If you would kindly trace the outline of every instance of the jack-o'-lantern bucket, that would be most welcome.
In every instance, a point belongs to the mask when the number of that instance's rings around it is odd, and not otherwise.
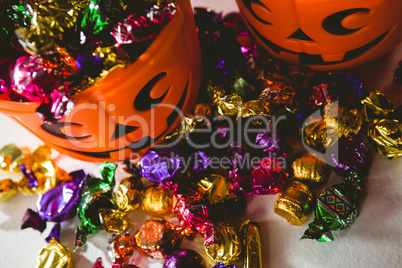
[[[165,26],[147,50],[133,63],[123,68],[113,70],[103,79],[90,88],[74,96],[74,108],[66,117],[53,124],[44,124],[35,112],[40,103],[26,102],[16,102],[0,100],[0,112],[13,119],[44,141],[49,146],[65,154],[81,160],[97,162],[110,161],[120,161],[131,157],[135,154],[142,154],[154,144],[160,143],[165,135],[174,130],[180,121],[181,113],[185,114],[193,107],[196,101],[201,80],[202,71],[200,50],[190,0],[176,0],[177,11],[170,22]]]
[[[342,0],[236,0],[245,23],[253,35],[262,46],[275,56],[294,64],[304,65],[316,70],[334,70],[347,69],[364,63],[383,55],[391,50],[401,40],[402,26],[402,0],[358,0],[354,1]]]

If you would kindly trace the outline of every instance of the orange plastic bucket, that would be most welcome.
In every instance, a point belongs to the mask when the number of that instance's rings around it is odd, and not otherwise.
[[[392,49],[400,42],[402,34],[402,0],[356,0],[352,1],[348,0],[236,0],[244,21],[248,28],[260,44],[276,57],[295,64],[304,65],[316,70],[337,70],[351,68],[369,61],[383,55]]]
[[[176,0],[177,11],[173,18],[163,29],[147,50],[134,63],[123,68],[113,70],[109,75],[94,86],[74,96],[75,107],[67,116],[55,124],[51,125],[43,123],[35,112],[40,103],[23,103],[0,100],[0,112],[13,119],[44,141],[49,146],[69,156],[86,161],[100,162],[112,160],[119,161],[132,157],[132,153],[140,154],[149,149],[150,146],[163,140],[164,135],[174,130],[180,120],[180,111],[185,114],[193,107],[196,101],[201,80],[202,71],[200,50],[190,0]]]

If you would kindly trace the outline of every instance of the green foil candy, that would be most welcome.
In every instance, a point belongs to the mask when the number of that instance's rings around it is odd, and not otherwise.
[[[115,185],[115,172],[117,164],[109,162],[99,164],[99,168],[102,178],[88,177],[85,182],[78,210],[78,216],[81,221],[81,225],[77,228],[76,235],[76,246],[73,251],[82,246],[86,243],[87,235],[96,233],[100,230],[103,230],[103,223],[101,213],[102,210],[107,209],[117,209],[117,207],[113,201],[112,196],[113,189]]]
[[[1,1],[1,8],[0,12],[1,18],[0,17],[1,25],[1,33],[9,34],[14,32],[16,28],[23,27],[30,27],[33,14],[31,6],[22,0],[10,0],[6,1]]]
[[[124,11],[122,7],[117,0],[91,0],[87,8],[85,9],[83,18],[81,23],[81,27],[87,32],[96,35],[101,33],[108,29],[109,25],[112,25],[111,21],[112,19],[116,20],[119,15]]]
[[[359,202],[361,190],[359,177],[356,173],[352,173],[349,177],[345,178],[343,183],[335,185],[323,191],[318,198],[315,213],[315,220],[309,224],[309,229],[307,229],[301,239],[315,239],[320,242],[327,242],[335,240],[334,239],[330,231],[335,231],[342,230],[351,225],[358,216],[360,212],[360,202]]]

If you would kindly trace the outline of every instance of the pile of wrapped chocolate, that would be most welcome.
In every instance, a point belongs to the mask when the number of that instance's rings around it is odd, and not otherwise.
[[[0,52],[0,99],[21,102],[37,102],[41,103],[36,112],[45,122],[53,123],[67,115],[74,107],[73,96],[93,86],[116,68],[123,68],[128,64],[133,63],[150,45],[162,29],[172,18],[176,11],[176,6],[171,1],[115,0],[67,0],[32,1],[18,0],[2,0],[0,12],[0,37],[4,46]]]
[[[39,195],[35,210],[27,209],[21,228],[33,228],[43,233],[48,222],[56,222],[47,239],[48,245],[40,250],[35,267],[72,267],[70,251],[60,241],[61,223],[78,216],[81,223],[76,229],[76,249],[84,246],[91,237],[104,230],[111,235],[107,249],[115,268],[138,267],[130,261],[135,251],[154,259],[164,259],[163,267],[206,267],[202,256],[194,250],[179,248],[182,240],[193,240],[198,236],[202,237],[206,254],[215,262],[215,268],[234,267],[242,257],[244,267],[262,268],[259,221],[249,220],[236,228],[230,222],[247,209],[246,195],[279,194],[272,210],[295,226],[306,223],[314,210],[315,215],[307,230],[301,230],[301,238],[326,242],[336,240],[336,232],[349,227],[359,215],[359,203],[364,187],[364,176],[371,164],[371,147],[390,159],[402,156],[401,129],[402,109],[393,109],[391,102],[379,91],[365,89],[363,81],[349,73],[319,73],[286,64],[274,59],[258,46],[245,28],[238,14],[223,15],[207,9],[195,9],[195,17],[203,55],[204,80],[198,103],[184,119],[177,131],[166,136],[163,148],[151,148],[137,163],[127,160],[122,164],[107,162],[99,165],[101,177],[95,177],[80,170],[68,174],[50,158],[50,149],[43,145],[33,152],[10,144],[0,150],[1,172],[22,172],[20,181],[5,179],[0,182],[0,200],[5,201],[17,193]],[[2,1],[2,38],[9,38],[11,47],[0,53],[8,53],[8,57],[1,56],[2,98],[18,101],[38,101],[42,103],[38,111],[46,121],[58,120],[63,114],[48,113],[60,94],[68,97],[86,88],[114,67],[134,61],[174,13],[174,4],[162,1],[150,4],[146,1],[46,1],[24,2],[20,0]],[[153,217],[136,228],[128,215],[139,208],[146,214]],[[127,176],[117,186],[115,178],[116,169],[123,166]],[[327,185],[331,169],[343,179],[339,184]],[[68,101],[58,101],[58,111],[68,111]],[[95,268],[103,267],[102,259],[93,260]],[[295,151],[303,143],[309,152]],[[130,34],[122,34],[129,26],[135,28]],[[81,77],[81,84],[74,84],[75,76]]]

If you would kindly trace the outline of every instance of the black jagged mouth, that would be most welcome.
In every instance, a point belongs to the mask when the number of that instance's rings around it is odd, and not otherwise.
[[[355,59],[361,56],[366,53],[378,44],[385,38],[392,28],[392,27],[387,31],[383,34],[365,45],[353,50],[346,52],[344,57],[342,61],[332,61],[328,62],[324,61],[321,55],[317,54],[298,53],[287,49],[280,46],[272,42],[267,39],[257,31],[247,19],[244,15],[244,17],[246,22],[253,33],[259,39],[269,48],[277,54],[283,51],[299,56],[299,63],[305,65],[330,65],[342,63]]]
[[[183,107],[185,101],[187,97],[188,91],[189,80],[188,80],[182,95],[175,109],[167,118],[168,127],[166,129],[162,134],[155,138],[152,138],[148,135],[140,140],[132,143],[124,147],[112,150],[107,151],[93,152],[88,152],[76,150],[71,149],[53,144],[55,147],[59,148],[81,155],[94,158],[102,159],[106,159],[111,157],[110,153],[119,151],[127,149],[131,149],[134,151],[138,151],[147,147],[148,147],[161,138],[166,134],[166,132],[177,118],[179,117],[180,113],[177,112],[177,109],[181,111]]]

